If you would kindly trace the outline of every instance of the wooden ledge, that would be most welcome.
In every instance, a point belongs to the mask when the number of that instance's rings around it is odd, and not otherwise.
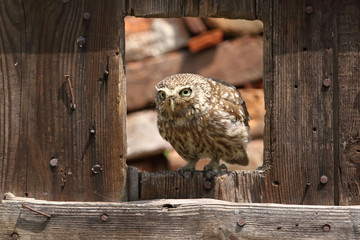
[[[114,203],[106,202],[54,202],[22,198],[14,198],[9,200],[3,200],[0,205],[0,236],[5,239],[13,234],[17,234],[21,237],[32,239],[270,239],[359,239],[360,235],[358,229],[360,222],[360,206],[320,206],[298,205],[265,204],[236,203],[210,199],[168,199]],[[50,214],[51,218],[46,217],[41,214],[22,207],[23,204],[42,213]]]

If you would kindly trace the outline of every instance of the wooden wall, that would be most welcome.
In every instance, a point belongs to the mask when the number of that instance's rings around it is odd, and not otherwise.
[[[121,1],[110,0],[102,1],[79,1],[63,0],[49,1],[27,0],[0,1],[0,124],[1,128],[0,147],[0,193],[11,192],[17,195],[52,200],[105,201],[121,200],[124,196],[125,172],[125,156],[126,142],[124,132],[126,108],[123,57],[121,53],[124,49],[123,32],[123,7]],[[98,164],[103,170],[96,174],[91,169]],[[67,79],[69,74],[74,96],[73,101]],[[50,162],[52,158],[57,158],[57,166],[51,166]],[[76,105],[75,110],[70,106],[74,101]],[[91,133],[92,128],[96,133]]]
[[[151,1],[130,0],[122,1],[61,0],[57,1],[11,0],[0,2],[0,71],[0,124],[2,128],[0,142],[0,193],[10,191],[20,196],[26,193],[31,197],[52,200],[115,201],[126,197],[125,190],[125,85],[123,66],[124,49],[123,18],[126,14],[141,17],[171,17],[192,16],[261,19],[264,23],[264,82],[266,107],[265,126],[265,165],[263,171],[233,173],[231,180],[237,194],[231,201],[342,205],[360,204],[360,176],[360,85],[359,76],[360,2],[356,0],[332,1],[327,0],[313,1],[308,0],[270,1],[171,0]],[[170,191],[190,192],[181,175],[171,177],[174,173],[149,174],[145,173],[141,177],[141,197],[145,196],[142,190],[149,192],[148,198],[164,198],[163,186]],[[72,100],[65,74],[70,74],[76,105],[75,111],[69,107]],[[95,164],[100,164],[103,170],[95,175],[92,170]],[[54,157],[58,159],[58,165],[52,168],[48,162]],[[86,38],[81,47],[76,43],[80,36]],[[178,197],[191,197],[179,193]],[[200,181],[210,180],[205,176]],[[95,134],[89,132],[94,127]]]
[[[200,172],[183,177],[170,172],[156,173],[141,173],[140,198],[145,199],[168,197],[182,198],[189,197],[212,197],[230,201],[251,202],[273,202],[277,203],[343,205],[359,204],[360,177],[359,173],[360,153],[360,115],[359,46],[360,2],[355,0],[339,1],[307,1],[303,0],[281,1],[262,1],[192,1],[184,3],[180,1],[163,1],[160,5],[152,1],[142,4],[138,1],[129,1],[127,8],[128,14],[144,17],[205,16],[234,18],[261,19],[264,23],[264,84],[266,109],[265,126],[265,165],[263,171],[220,174],[210,179]],[[203,185],[207,180],[212,183],[211,189],[204,189]]]

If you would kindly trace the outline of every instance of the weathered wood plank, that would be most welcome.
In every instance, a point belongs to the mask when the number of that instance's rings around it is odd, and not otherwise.
[[[359,172],[360,168],[360,47],[359,43],[360,39],[360,2],[355,0],[349,1],[343,5],[337,6],[338,11],[337,22],[337,37],[336,39],[338,56],[337,63],[338,76],[331,83],[330,88],[334,88],[337,93],[334,106],[337,110],[334,116],[334,121],[338,128],[335,134],[335,148],[339,161],[338,166],[339,204],[344,205],[360,204],[360,176]]]
[[[264,184],[264,171],[244,171],[218,172],[205,172],[201,171],[185,172],[182,175],[177,172],[171,171],[164,171],[155,173],[141,172],[140,175],[140,199],[144,200],[160,198],[211,198],[235,202],[262,202],[263,197],[261,193],[264,189],[260,189]]]
[[[15,232],[21,237],[36,239],[155,239],[359,239],[360,206],[343,207],[335,206],[310,206],[267,204],[244,204],[208,199],[168,200],[161,200],[120,203],[49,202],[27,199],[15,200],[4,200],[0,205],[0,235],[2,239],[10,239],[11,234]],[[24,203],[32,208],[51,215],[50,219],[20,206]]]
[[[123,199],[125,189],[126,167],[124,157],[126,149],[124,125],[126,111],[123,63],[124,41],[123,2],[114,0],[100,1],[25,1],[15,0],[13,1],[1,1],[0,6],[0,69],[0,91],[1,95],[0,108],[1,129],[0,146],[0,193],[11,191],[20,196],[27,195],[33,197],[52,200],[115,201]],[[101,164],[102,171],[96,175],[91,169],[95,164]],[[67,79],[67,73],[70,77],[74,98],[71,95]],[[52,167],[49,162],[53,158],[57,158],[57,165]],[[86,12],[90,13],[89,18],[83,16]],[[75,103],[76,109],[70,106]],[[108,72],[105,77],[104,70]]]
[[[162,1],[154,0],[149,1],[133,0],[126,0],[126,13],[129,15],[133,15],[137,17],[214,17],[231,18],[233,19],[240,18],[252,20],[257,18],[256,11],[255,0],[243,0],[239,1],[235,0],[228,1],[214,0],[206,0],[202,1],[198,0],[192,0],[188,1],[180,0],[160,0]]]
[[[266,111],[270,110],[270,122],[267,120],[266,140],[271,142],[265,144],[265,157],[269,154],[272,168],[267,182],[267,201],[271,202],[303,204],[334,204],[334,184],[333,171],[334,167],[333,142],[333,125],[332,121],[333,111],[332,105],[333,95],[332,89],[324,89],[323,80],[333,75],[333,69],[332,22],[334,14],[329,1],[315,1],[310,4],[305,1],[292,0],[294,1],[274,1],[269,12],[272,16],[272,28],[267,27],[268,22],[264,21],[265,29],[264,35],[271,35],[265,41],[270,41],[270,46],[264,43],[264,56],[272,56],[265,58],[264,66],[270,62],[273,69],[265,68],[265,81],[265,95],[268,102]],[[327,184],[320,183],[320,179],[323,175],[327,177]]]

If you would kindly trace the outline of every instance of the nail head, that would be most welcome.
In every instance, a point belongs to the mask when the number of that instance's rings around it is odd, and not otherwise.
[[[240,218],[239,220],[238,218],[237,224],[238,226],[243,227],[246,223],[246,222],[244,218]]]
[[[106,221],[110,218],[109,217],[107,214],[102,214],[100,218],[101,218],[101,220],[105,222]]]
[[[331,85],[331,81],[330,78],[327,78],[323,80],[323,84],[325,87],[329,87]]]
[[[18,239],[19,239],[20,236],[19,235],[17,232],[13,232],[11,235],[11,239],[15,239],[13,240]]]
[[[328,177],[324,175],[322,175],[320,179],[320,181],[322,184],[326,184],[328,181]]]
[[[58,159],[56,158],[52,158],[50,161],[50,166],[52,167],[56,167],[58,164]]]
[[[91,134],[95,134],[96,133],[95,129],[91,129],[90,132]]]
[[[86,41],[85,37],[81,36],[77,38],[76,42],[80,48],[81,47],[86,43]]]
[[[329,224],[325,224],[325,226],[324,224],[322,228],[324,232],[329,232],[331,228]]]
[[[88,12],[85,12],[83,15],[83,19],[86,20],[90,20],[91,16],[92,15]]]
[[[204,187],[206,190],[210,190],[212,187],[212,183],[209,181],[205,181],[204,183]]]
[[[311,6],[307,6],[306,9],[306,13],[308,14],[312,14],[313,12],[313,7]]]

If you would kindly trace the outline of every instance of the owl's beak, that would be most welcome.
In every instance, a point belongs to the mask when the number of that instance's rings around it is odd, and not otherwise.
[[[175,103],[173,98],[170,98],[170,106],[173,113],[175,109]]]

